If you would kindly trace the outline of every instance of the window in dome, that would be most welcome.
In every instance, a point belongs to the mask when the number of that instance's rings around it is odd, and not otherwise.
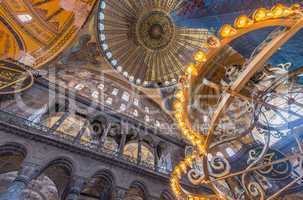
[[[119,92],[120,91],[116,88],[114,88],[112,92],[112,95],[117,96]]]
[[[112,105],[112,98],[108,97],[110,98],[107,98],[106,102],[108,105]]]
[[[28,14],[21,14],[19,15],[18,16],[19,20],[24,23],[27,23],[31,21],[32,20],[32,16]]]
[[[134,104],[135,106],[139,106],[139,99],[138,98],[134,98]]]
[[[123,111],[127,110],[126,109],[126,105],[125,104],[121,104],[120,106],[120,110]]]
[[[128,102],[130,97],[130,96],[127,92],[123,92],[122,98],[123,100]]]

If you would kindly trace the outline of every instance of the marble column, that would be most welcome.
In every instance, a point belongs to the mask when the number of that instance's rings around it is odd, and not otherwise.
[[[38,177],[40,172],[40,168],[38,165],[31,163],[26,162],[22,164],[21,168],[18,173],[17,177],[15,179],[10,185],[6,192],[2,194],[0,194],[0,200],[18,200],[24,189],[26,189],[31,180],[32,180]]]
[[[125,197],[127,191],[128,190],[123,188],[117,187],[115,189],[114,196],[113,200],[123,200]]]
[[[106,127],[103,133],[100,138],[99,142],[99,146],[102,147],[103,147],[109,132],[112,126],[112,123],[111,122],[107,122]]]
[[[138,153],[137,160],[137,164],[140,165],[142,160],[142,142],[141,138],[139,138],[138,145]]]
[[[126,137],[128,133],[128,124],[124,122],[122,122],[121,125],[121,132],[122,136],[120,141],[119,150],[119,155],[123,155],[125,143],[126,143]]]
[[[65,200],[77,200],[80,196],[81,191],[82,191],[86,184],[87,183],[85,178],[81,177],[73,177],[68,191],[67,198],[66,196]]]

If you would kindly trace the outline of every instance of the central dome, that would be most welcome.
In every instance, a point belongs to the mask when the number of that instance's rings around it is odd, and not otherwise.
[[[142,0],[138,1],[128,0],[100,0],[99,9],[97,20],[98,24],[98,37],[101,50],[103,54],[113,68],[119,72],[132,83],[140,86],[152,88],[153,87],[165,87],[173,85],[177,83],[178,76],[183,73],[185,67],[192,58],[192,54],[206,45],[209,34],[208,30],[204,29],[194,29],[175,25],[175,17],[172,13],[177,9],[179,1],[175,0],[171,1],[163,0]]]
[[[175,31],[175,28],[173,23],[169,16],[164,12],[160,11],[154,11],[145,15],[138,21],[137,28],[136,36],[138,40],[142,45],[148,49],[153,50],[159,50],[164,48],[168,46],[173,39]]]

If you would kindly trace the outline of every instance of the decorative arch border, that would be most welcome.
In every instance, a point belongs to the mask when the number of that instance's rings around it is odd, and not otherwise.
[[[138,188],[142,190],[144,195],[143,198],[144,200],[148,200],[148,199],[150,195],[150,194],[145,184],[146,183],[144,183],[141,181],[136,180],[134,181],[130,184],[128,188],[135,187],[133,188]]]
[[[172,193],[167,189],[166,189],[164,190],[163,190],[160,197],[162,197],[162,195],[165,199],[166,200],[174,200],[175,199]]]
[[[6,143],[0,146],[0,154],[8,152],[16,152],[20,154],[24,157],[24,159],[26,158],[28,154],[28,150],[27,149],[24,145],[17,143],[11,142],[7,142],[9,143]]]
[[[94,174],[91,178],[96,177],[104,178],[106,180],[110,183],[111,183],[114,188],[116,184],[116,179],[114,175],[110,170],[106,169],[102,169],[100,170],[99,170],[95,173]]]

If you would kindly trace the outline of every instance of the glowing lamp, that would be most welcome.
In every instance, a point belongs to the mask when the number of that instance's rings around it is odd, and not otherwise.
[[[268,10],[264,8],[259,8],[261,9],[257,9],[254,13],[253,15],[253,19],[257,22],[263,21],[269,18],[268,14],[269,12]]]
[[[271,10],[271,12],[273,16],[273,18],[277,18],[284,17],[284,11],[286,7],[285,6],[281,4],[278,4],[274,6]]]
[[[245,28],[253,24],[253,22],[250,18],[245,15],[242,15],[238,17],[235,21],[234,26],[237,28]]]
[[[291,8],[293,10],[299,10],[301,7],[301,5],[297,3],[296,3],[292,5]]]
[[[174,171],[177,177],[181,177],[181,169],[178,165],[175,169],[175,171]]]
[[[284,12],[284,16],[286,17],[293,14],[294,12],[291,8],[285,7]]]
[[[199,147],[198,145],[198,151],[203,154],[207,153],[206,152],[206,150],[204,146],[200,145]]]
[[[175,116],[176,119],[178,120],[182,119],[182,114],[180,113],[176,113]]]
[[[178,101],[177,100],[174,104],[174,109],[177,111],[182,109],[182,104]]]
[[[182,121],[181,120],[178,124],[181,129],[185,128],[185,123]]]
[[[186,129],[183,131],[184,135],[188,135],[189,134],[189,130],[187,129]]]
[[[206,53],[201,50],[198,50],[194,55],[194,57],[195,61],[200,62],[205,62],[206,60]]]
[[[223,38],[232,36],[236,34],[237,32],[237,30],[230,25],[228,24],[224,25],[220,30],[220,34]]]
[[[185,98],[184,99],[184,94],[182,90],[180,90],[176,93],[176,97],[179,101],[184,102]]]
[[[186,173],[187,167],[185,163],[181,163],[180,166],[181,170],[185,173]]]
[[[192,158],[191,157],[187,157],[185,161],[187,165],[191,165],[192,161]]]
[[[204,142],[204,140],[199,138],[196,142],[197,145],[202,145]]]
[[[186,73],[189,75],[196,76],[198,74],[197,69],[196,69],[194,64],[192,63],[193,64],[189,64],[189,65],[186,69]]]
[[[192,142],[195,138],[193,135],[190,135],[189,138]]]

